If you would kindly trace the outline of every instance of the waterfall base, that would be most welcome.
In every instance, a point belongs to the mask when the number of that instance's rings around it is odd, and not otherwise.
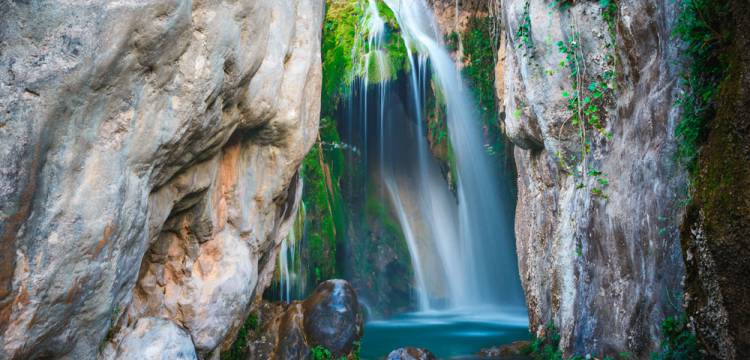
[[[522,308],[492,308],[453,309],[442,311],[431,311],[403,314],[389,320],[371,321],[365,324],[365,336],[362,340],[360,353],[361,359],[380,359],[396,348],[405,346],[427,348],[441,359],[469,358],[484,348],[499,344],[528,339],[528,327],[526,310]]]

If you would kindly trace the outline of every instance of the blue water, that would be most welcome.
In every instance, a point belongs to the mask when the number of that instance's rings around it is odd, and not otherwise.
[[[370,321],[365,324],[365,331],[360,350],[361,359],[368,360],[382,359],[391,351],[400,347],[420,347],[428,349],[441,359],[463,358],[474,355],[483,348],[505,344],[518,340],[529,340],[527,317],[525,309],[491,309],[474,309],[464,312],[459,310],[443,311],[434,311],[403,314],[387,320]]]

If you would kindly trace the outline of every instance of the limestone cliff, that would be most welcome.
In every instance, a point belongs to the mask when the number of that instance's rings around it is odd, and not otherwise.
[[[144,358],[150,350],[182,359],[207,355],[230,343],[254,299],[270,279],[278,243],[287,232],[299,201],[298,165],[317,136],[321,77],[319,47],[323,0],[201,1],[155,0],[131,1],[69,1],[0,1],[0,229],[0,358],[60,358],[85,359],[97,357]]]
[[[560,330],[564,353],[607,355],[628,352],[636,358],[646,358],[658,345],[659,325],[665,315],[681,311],[681,281],[684,271],[680,250],[679,227],[686,180],[685,169],[675,162],[674,128],[679,114],[674,105],[678,92],[677,44],[671,36],[676,10],[674,2],[660,0],[603,2],[502,0],[502,19],[508,40],[497,77],[507,135],[515,145],[515,158],[518,171],[518,201],[515,224],[520,273],[528,304],[531,329],[537,331],[551,320]]]

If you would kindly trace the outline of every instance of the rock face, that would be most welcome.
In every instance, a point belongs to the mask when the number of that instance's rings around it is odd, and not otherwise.
[[[606,355],[626,350],[636,358],[646,358],[658,343],[659,325],[665,315],[679,311],[681,284],[684,268],[680,255],[679,224],[682,215],[678,205],[687,180],[683,169],[674,162],[674,129],[678,114],[673,105],[678,92],[675,43],[670,36],[676,9],[674,2],[658,0],[617,0],[617,16],[609,24],[598,2],[571,2],[558,9],[541,0],[503,0],[501,5],[507,40],[502,71],[498,71],[508,137],[513,141],[518,172],[518,202],[515,223],[521,280],[524,286],[532,331],[552,320],[561,330],[561,346],[566,353]],[[592,101],[600,108],[595,111],[603,125],[599,131],[591,125],[592,117],[575,111],[581,120],[576,124],[569,106],[574,91],[572,84],[593,98],[592,86],[605,94]],[[575,64],[562,49],[578,59]],[[571,77],[573,67],[579,74]],[[585,128],[584,141],[579,133]]]
[[[437,358],[430,351],[426,349],[420,348],[406,347],[408,348],[401,348],[394,350],[388,355],[387,360],[433,360]]]
[[[0,161],[0,338],[0,358],[94,358],[101,347],[105,356],[131,358],[135,351],[147,358],[154,346],[186,358],[204,355],[230,343],[255,298],[269,281],[279,240],[285,236],[299,202],[298,165],[317,136],[321,75],[319,49],[324,0],[199,1],[153,0],[119,2],[97,1],[20,1],[0,3]]]
[[[156,318],[139,318],[133,326],[120,332],[122,338],[118,340],[118,345],[116,349],[108,348],[116,353],[105,353],[103,357],[110,357],[122,359],[159,359],[168,360],[172,359],[185,360],[197,359],[194,346],[189,334],[169,320]]]
[[[706,359],[750,359],[750,283],[747,279],[750,269],[750,193],[750,74],[750,54],[746,51],[750,43],[750,36],[746,30],[750,24],[746,1],[727,1],[729,19],[719,19],[723,33],[732,34],[725,54],[728,64],[726,79],[721,85],[715,118],[710,121],[707,137],[702,149],[694,182],[693,200],[688,209],[682,231],[687,271],[686,284],[687,311],[694,323],[700,344],[707,352]]]
[[[529,341],[516,341],[510,344],[494,347],[482,349],[477,355],[481,358],[485,358],[490,359],[494,358],[507,359],[516,357],[521,358],[528,354],[531,344]]]
[[[356,350],[355,343],[363,335],[363,316],[355,292],[349,283],[343,280],[328,280],[318,285],[312,295],[303,301],[295,301],[290,304],[273,304],[265,303],[260,310],[261,325],[258,331],[248,334],[247,359],[308,359],[312,348],[319,346],[325,347],[335,359],[352,354]]]

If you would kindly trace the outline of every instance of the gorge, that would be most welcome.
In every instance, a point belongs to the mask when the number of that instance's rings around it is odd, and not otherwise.
[[[750,269],[750,120],[748,29],[750,4],[745,0],[559,0],[64,0],[0,1],[0,359],[587,359],[742,359],[750,357],[750,285],[745,278]]]

